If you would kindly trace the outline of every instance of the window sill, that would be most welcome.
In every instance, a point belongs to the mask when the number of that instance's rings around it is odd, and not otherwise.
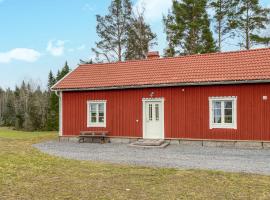
[[[106,128],[106,125],[104,124],[89,124],[88,123],[87,128]]]
[[[215,129],[230,129],[235,130],[238,128],[235,126],[218,126],[212,125],[214,126],[210,126],[210,130]]]

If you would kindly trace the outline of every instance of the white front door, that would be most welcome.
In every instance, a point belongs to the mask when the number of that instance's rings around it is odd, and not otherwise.
[[[148,100],[144,100],[143,106],[144,112],[143,111],[144,117],[143,116],[144,121],[144,138],[147,139],[164,139],[164,111],[163,100],[157,99],[146,99]]]

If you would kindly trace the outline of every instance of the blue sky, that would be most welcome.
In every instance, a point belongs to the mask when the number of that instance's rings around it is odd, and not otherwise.
[[[84,59],[93,57],[91,50],[98,38],[95,31],[96,23],[95,14],[105,15],[108,8],[111,0],[16,0],[0,0],[0,87],[5,88],[9,87],[14,88],[14,84],[19,84],[23,79],[32,80],[46,86],[47,76],[50,69],[55,73],[61,68],[66,60],[67,60],[73,70],[77,65],[80,59]],[[166,14],[171,5],[171,0],[133,0],[134,5],[140,5],[142,2],[146,8],[146,19],[151,25],[152,29],[158,36],[158,45],[152,50],[158,50],[162,52],[166,45],[166,37],[163,31],[162,19],[162,14]],[[262,5],[270,5],[269,0],[261,0]],[[232,49],[232,47],[226,47],[226,49]]]

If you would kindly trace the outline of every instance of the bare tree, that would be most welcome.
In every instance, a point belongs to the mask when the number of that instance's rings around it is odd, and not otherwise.
[[[113,0],[109,8],[109,14],[102,16],[98,15],[96,16],[97,20],[97,24],[96,31],[100,39],[100,41],[96,43],[96,48],[92,48],[92,51],[97,55],[97,60],[110,62],[117,61],[122,61],[127,43],[128,34],[128,30],[130,25],[132,10],[131,0]]]

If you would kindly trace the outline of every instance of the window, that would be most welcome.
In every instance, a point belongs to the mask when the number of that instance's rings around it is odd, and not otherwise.
[[[217,128],[231,128],[236,129],[237,127],[237,98],[235,97],[210,97],[209,100],[210,123],[210,129]]]
[[[155,109],[156,121],[159,121],[159,104],[155,104]]]
[[[152,108],[152,104],[149,104],[149,121],[152,121],[153,112]]]
[[[106,127],[106,101],[88,101],[87,104],[87,127]]]

